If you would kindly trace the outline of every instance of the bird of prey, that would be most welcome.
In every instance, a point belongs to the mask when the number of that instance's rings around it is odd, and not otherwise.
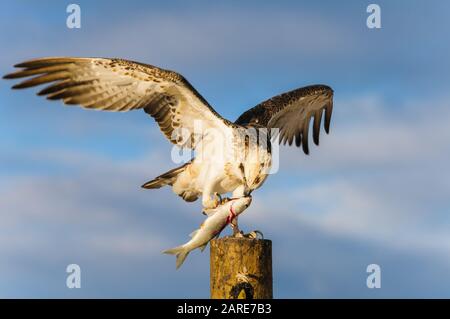
[[[313,85],[300,88],[271,98],[246,111],[234,123],[220,116],[183,76],[175,72],[147,64],[114,58],[47,57],[30,60],[16,65],[20,70],[3,77],[9,79],[31,77],[13,86],[14,90],[45,84],[49,84],[37,94],[52,100],[62,100],[65,104],[78,105],[88,109],[122,112],[138,109],[142,109],[156,120],[161,130],[169,141],[181,148],[191,149],[196,155],[187,163],[171,170],[142,185],[145,189],[153,189],[169,185],[175,193],[188,202],[194,201],[201,196],[204,209],[212,209],[220,203],[222,194],[232,193],[232,198],[238,198],[250,195],[252,191],[260,187],[267,178],[271,165],[273,136],[270,132],[274,129],[278,129],[277,136],[280,143],[301,146],[305,154],[309,153],[308,139],[310,122],[313,122],[312,133],[314,143],[318,146],[321,122],[324,113],[324,130],[329,133],[333,104],[333,90],[325,85]],[[234,222],[235,233],[239,231],[236,218]]]

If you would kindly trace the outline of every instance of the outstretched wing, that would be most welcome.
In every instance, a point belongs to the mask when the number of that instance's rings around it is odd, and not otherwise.
[[[223,129],[228,126],[229,122],[222,118],[192,86],[187,80],[178,73],[153,66],[120,59],[94,58],[52,57],[32,60],[14,66],[23,69],[7,75],[3,78],[11,79],[27,77],[32,77],[12,87],[18,89],[31,87],[43,84],[52,83],[37,94],[46,95],[49,100],[61,100],[65,103],[79,105],[85,108],[119,112],[142,108],[156,120],[161,130],[171,142],[180,146],[194,148],[201,138],[201,134],[194,136],[194,127],[195,121],[201,122],[202,129]]]
[[[292,145],[294,140],[297,147],[302,145],[304,153],[309,154],[308,140],[309,124],[312,117],[314,117],[313,130],[313,139],[315,144],[319,145],[319,140],[320,126],[323,113],[325,112],[324,126],[326,133],[329,133],[330,122],[332,113],[333,103],[333,91],[330,87],[323,85],[313,85],[294,90],[274,97],[261,103],[245,112],[236,120],[235,124],[258,127],[279,128],[280,138],[280,143]]]

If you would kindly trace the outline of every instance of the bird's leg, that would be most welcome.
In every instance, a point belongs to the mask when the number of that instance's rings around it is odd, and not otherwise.
[[[233,237],[243,237],[243,232],[239,229],[238,224],[238,218],[236,215],[232,220],[230,224],[233,230]],[[245,185],[240,185],[234,190],[232,194],[232,198],[241,198],[245,196]]]
[[[264,236],[262,232],[258,230],[255,230],[247,234],[245,234],[242,236],[250,239],[264,239]]]
[[[211,195],[213,195],[212,189],[212,185],[208,185],[210,186],[205,187],[202,193],[202,204],[204,209],[207,209],[216,208],[219,204],[214,197],[212,200]]]
[[[214,200],[210,200],[212,199],[208,196],[207,197],[203,196],[202,201],[203,208],[206,210],[216,208],[217,206]]]
[[[214,194],[214,201],[216,202],[216,206],[223,204],[223,200],[220,194],[216,192]]]
[[[230,226],[232,227],[233,231],[233,237],[243,237],[253,239],[264,239],[264,237],[261,231],[257,230],[251,232],[247,234],[244,234],[238,227],[238,218],[237,216],[231,221]],[[239,187],[234,190],[232,194],[233,198],[239,198],[243,197],[248,196],[245,185],[240,185]]]
[[[238,226],[238,218],[237,216],[233,218],[230,224],[233,230],[233,237],[243,237],[243,232],[241,231],[240,230]]]

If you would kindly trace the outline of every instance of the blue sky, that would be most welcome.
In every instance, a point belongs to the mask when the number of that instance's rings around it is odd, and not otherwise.
[[[129,0],[125,2],[77,1],[82,10],[82,29],[66,29],[66,1],[7,1],[0,13],[0,73],[9,73],[16,62],[44,56],[97,56],[126,58],[175,70],[184,75],[223,117],[235,120],[243,111],[276,94],[312,83],[326,83],[335,89],[335,108],[330,135],[321,137],[321,146],[312,148],[310,157],[295,148],[281,148],[281,169],[254,193],[253,203],[240,220],[244,230],[260,229],[273,241],[275,297],[299,298],[328,297],[450,297],[450,174],[448,170],[450,128],[449,87],[450,67],[447,16],[450,4],[442,1],[377,1],[382,11],[382,29],[370,30],[365,25],[367,1],[245,1],[229,1],[216,4],[205,1],[180,1],[162,2]],[[139,111],[122,114],[92,112],[35,97],[35,90],[10,91],[11,81],[0,82],[0,297],[115,297],[184,298],[209,296],[209,252],[193,252],[180,270],[175,272],[174,259],[159,252],[186,241],[187,235],[201,224],[200,203],[186,204],[168,189],[145,191],[138,186],[175,165],[170,158],[170,147],[151,118]],[[65,285],[67,264],[78,263],[82,270],[82,289],[68,290]],[[373,290],[366,288],[366,266],[373,263],[382,266],[382,288]]]

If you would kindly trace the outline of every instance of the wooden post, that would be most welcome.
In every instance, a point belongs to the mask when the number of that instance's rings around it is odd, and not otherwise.
[[[272,244],[271,240],[227,237],[210,241],[210,294],[212,299],[269,299],[273,298],[272,278]]]

